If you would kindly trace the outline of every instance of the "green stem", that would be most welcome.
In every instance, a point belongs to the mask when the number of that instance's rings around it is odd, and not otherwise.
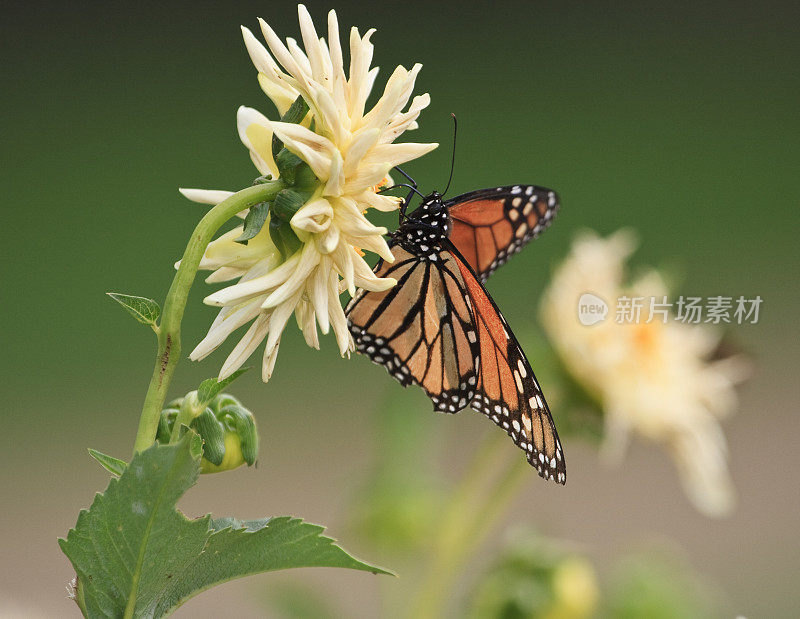
[[[158,351],[155,365],[143,406],[133,452],[140,452],[152,445],[155,439],[159,418],[168,388],[180,356],[181,344],[180,329],[189,291],[194,280],[200,261],[213,237],[222,225],[238,213],[260,202],[271,201],[285,185],[281,180],[251,186],[236,193],[210,209],[197,225],[188,243],[166,298],[158,331]]]
[[[409,617],[424,619],[437,619],[445,615],[446,607],[449,597],[466,561],[485,539],[495,523],[507,510],[522,482],[527,478],[530,468],[515,450],[508,449],[508,441],[504,435],[492,433],[490,437],[479,450],[454,494],[441,520],[442,527],[437,536],[427,573],[423,579],[421,588],[410,607]]]

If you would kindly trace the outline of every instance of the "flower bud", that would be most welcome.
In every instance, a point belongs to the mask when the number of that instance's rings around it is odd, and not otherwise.
[[[253,414],[243,406],[238,399],[229,394],[222,393],[213,398],[205,409],[194,417],[189,424],[192,430],[200,436],[203,442],[203,455],[201,461],[201,473],[214,473],[234,469],[244,464],[251,466],[255,463],[258,455],[258,434]],[[162,444],[169,444],[181,409],[197,403],[197,392],[191,392],[184,397],[172,401],[162,410],[157,433],[157,441]]]
[[[258,435],[253,415],[250,411],[238,404],[230,404],[222,408],[218,417],[226,427],[227,431],[233,433],[239,438],[242,458],[250,467],[254,464],[257,458],[258,452]]]

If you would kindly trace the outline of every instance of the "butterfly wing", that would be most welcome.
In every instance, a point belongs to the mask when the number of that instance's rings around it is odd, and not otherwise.
[[[559,207],[558,195],[551,190],[533,185],[514,185],[475,191],[458,196],[446,202],[452,222],[452,228],[449,236],[450,240],[482,282],[492,273],[531,240],[535,238],[550,225]]]
[[[445,261],[432,262],[418,258],[397,244],[391,248],[396,260],[392,265],[382,261],[375,270],[378,277],[394,277],[399,283],[388,291],[374,292],[359,290],[345,311],[358,352],[365,354],[374,362],[383,365],[402,385],[417,384],[424,389],[438,411],[454,413],[466,407],[475,395],[476,376],[477,338],[463,290],[463,280],[455,264]]]
[[[439,252],[436,261],[421,260],[398,245],[391,248],[397,260],[391,265],[380,263],[375,274],[398,279],[398,285],[382,293],[359,291],[346,310],[358,351],[385,367],[402,385],[417,384],[424,389],[438,411],[455,413],[468,406],[484,414],[509,434],[541,476],[563,484],[566,476],[562,448],[543,394],[523,352],[501,313],[458,251],[450,247]]]
[[[465,283],[469,307],[474,318],[480,352],[479,388],[471,407],[484,414],[507,431],[517,445],[525,451],[529,461],[543,478],[565,484],[566,470],[562,447],[548,406],[538,382],[522,349],[502,314],[490,296],[457,250],[453,250],[452,255]]]

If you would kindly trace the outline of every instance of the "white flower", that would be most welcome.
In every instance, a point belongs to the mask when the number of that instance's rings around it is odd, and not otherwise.
[[[339,295],[345,288],[353,295],[357,287],[380,292],[397,283],[393,279],[376,277],[363,258],[363,251],[372,251],[390,262],[394,259],[383,236],[388,230],[372,225],[363,213],[371,207],[385,212],[397,208],[400,199],[378,194],[375,189],[389,181],[390,169],[431,151],[437,144],[393,143],[404,131],[417,128],[416,117],[431,101],[427,94],[416,97],[409,103],[420,64],[408,70],[398,66],[389,79],[384,92],[372,109],[366,111],[366,102],[377,76],[377,68],[370,69],[373,52],[371,29],[362,37],[356,28],[351,29],[349,75],[345,74],[336,13],[328,13],[328,42],[318,36],[306,8],[299,5],[299,19],[305,53],[292,38],[283,43],[264,20],[259,20],[270,52],[243,26],[244,43],[257,69],[260,84],[282,116],[300,95],[311,109],[301,124],[272,121],[252,108],[240,107],[237,117],[239,135],[259,172],[279,179],[279,170],[272,153],[273,136],[277,136],[287,149],[306,162],[319,181],[310,198],[291,218],[290,226],[302,245],[293,255],[283,258],[269,236],[268,223],[246,246],[234,241],[242,232],[241,226],[210,243],[199,268],[215,270],[208,282],[239,281],[207,297],[205,303],[222,307],[208,334],[189,356],[200,360],[220,345],[233,331],[251,322],[250,328],[223,365],[219,377],[228,376],[243,363],[266,337],[262,376],[266,382],[272,373],[282,332],[293,312],[309,346],[319,348],[317,325],[324,334],[333,329],[343,357],[353,349]],[[231,192],[181,189],[190,200],[216,205]]]
[[[708,515],[719,516],[728,513],[733,505],[734,493],[727,466],[727,448],[718,420],[733,410],[736,404],[734,385],[746,376],[746,364],[739,357],[709,361],[719,341],[719,334],[702,325],[690,325],[671,319],[664,323],[658,315],[650,323],[648,312],[643,310],[639,324],[617,323],[613,307],[620,296],[654,298],[660,302],[667,293],[667,288],[657,271],[651,271],[629,285],[625,283],[625,262],[636,244],[629,233],[620,231],[605,240],[588,233],[576,240],[570,254],[558,269],[542,300],[541,316],[549,337],[568,370],[601,404],[606,417],[606,453],[621,454],[632,431],[664,445],[672,456],[679,470],[686,493],[697,509]],[[585,293],[596,295],[609,304],[609,314],[606,319],[590,326],[583,325],[578,316],[578,300]]]

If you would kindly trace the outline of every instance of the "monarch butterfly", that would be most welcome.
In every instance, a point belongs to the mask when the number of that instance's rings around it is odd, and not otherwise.
[[[562,449],[549,408],[528,361],[512,331],[482,282],[514,253],[548,227],[559,206],[556,193],[542,187],[517,185],[470,192],[445,202],[437,191],[423,197],[421,205],[407,217],[401,207],[401,223],[388,242],[395,259],[391,264],[380,260],[374,271],[378,276],[396,278],[398,285],[384,292],[358,291],[346,308],[350,330],[358,351],[384,367],[404,386],[417,383],[432,400],[435,411],[455,413],[469,406],[502,427],[524,452],[541,477],[565,484],[566,472]]]

